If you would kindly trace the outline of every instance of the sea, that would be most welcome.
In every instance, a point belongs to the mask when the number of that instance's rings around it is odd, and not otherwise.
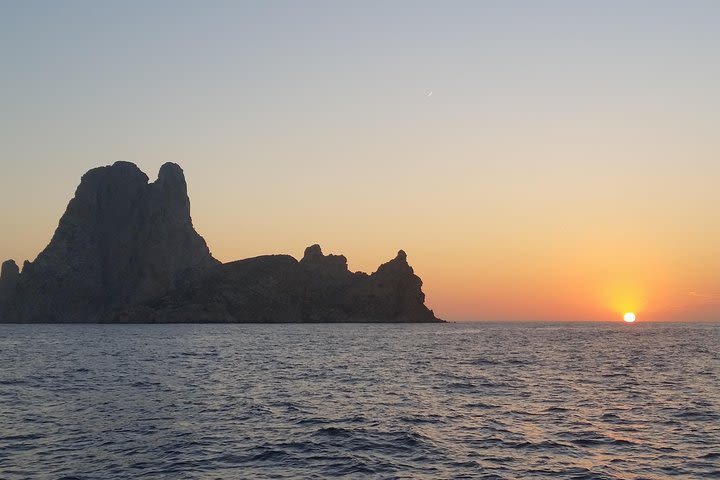
[[[4,479],[314,479],[336,478],[421,479],[617,479],[720,478],[720,324],[582,323],[556,323],[125,325],[0,325],[0,477]]]

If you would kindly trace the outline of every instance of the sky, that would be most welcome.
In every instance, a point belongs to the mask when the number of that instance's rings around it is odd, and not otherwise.
[[[351,269],[371,272],[402,249],[423,281],[427,304],[440,318],[456,320],[621,320],[622,313],[634,310],[640,320],[720,320],[720,135],[720,1],[509,1],[255,2],[13,1],[0,2],[0,258],[34,259],[48,242],[84,171],[121,160],[134,162],[154,180],[163,162],[179,162],[187,176],[194,225],[222,262],[277,252],[300,257],[305,247],[318,242],[326,253],[346,254]]]

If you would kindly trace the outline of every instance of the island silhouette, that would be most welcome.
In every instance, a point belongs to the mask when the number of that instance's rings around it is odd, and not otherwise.
[[[421,279],[415,274],[403,250],[372,274],[349,271],[346,258],[341,255],[324,255],[319,245],[309,246],[300,261],[288,255],[268,255],[223,264],[213,257],[205,241],[193,228],[185,178],[181,167],[173,163],[163,164],[154,183],[133,163],[117,162],[112,165],[92,169],[84,175],[49,244],[33,262],[25,261],[22,272],[14,260],[4,261],[0,274],[0,323],[191,323],[422,322],[442,322],[425,305]]]

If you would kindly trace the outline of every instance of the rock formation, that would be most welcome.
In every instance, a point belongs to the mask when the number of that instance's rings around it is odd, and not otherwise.
[[[107,311],[120,306],[135,304],[162,294],[175,287],[179,280],[197,270],[219,264],[211,255],[203,238],[194,231],[190,215],[190,207],[184,175],[180,167],[171,163],[163,165],[156,182],[148,184],[148,177],[132,163],[118,162],[111,166],[93,169],[84,175],[74,197],[70,202],[51,241],[34,262],[26,264],[14,282],[13,294],[4,300],[3,320],[29,322],[77,322],[98,321]],[[18,268],[8,267],[10,279]]]
[[[9,303],[14,296],[19,277],[19,269],[14,260],[9,260],[2,263],[0,270],[0,320],[2,317],[3,307]]]
[[[349,272],[344,256],[323,255],[318,245],[307,248],[302,261],[286,255],[264,256],[233,262],[208,269],[169,294],[158,299],[115,312],[107,320],[113,322],[224,322],[257,323],[314,322],[435,322],[439,321],[424,304],[424,295],[421,290],[422,283],[407,263],[405,253],[400,251],[396,258],[383,265],[372,275]]]
[[[14,261],[4,262],[0,279],[0,322],[398,322],[440,322],[425,305],[421,281],[412,270],[403,251],[371,275],[349,272],[345,256],[324,255],[318,245],[309,246],[300,262],[287,255],[265,256],[223,264],[212,258],[205,242],[193,229],[185,179],[179,166],[170,163],[162,166],[156,183],[148,183],[148,177],[131,163],[119,162],[111,166],[93,169],[84,176],[50,243],[34,262],[27,262],[20,273]]]

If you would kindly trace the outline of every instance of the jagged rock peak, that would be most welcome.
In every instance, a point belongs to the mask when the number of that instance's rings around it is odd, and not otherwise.
[[[146,183],[150,180],[145,173],[140,170],[138,166],[131,162],[123,161],[117,161],[111,165],[93,168],[82,176],[81,183],[96,181],[99,179],[108,179],[118,181],[130,181],[142,183]]]
[[[187,188],[184,172],[180,166],[171,162],[169,162],[162,165],[159,171],[158,177],[155,184],[164,187],[177,188],[185,192],[186,192]]]
[[[395,258],[383,264],[378,268],[377,273],[383,274],[404,275],[413,275],[414,271],[407,261],[407,253],[403,250],[399,250]]]
[[[173,177],[181,179],[185,182],[184,173],[181,167],[177,164],[173,162],[165,162],[161,167],[159,171],[158,179],[161,179],[165,177]]]
[[[10,304],[20,278],[19,268],[13,259],[3,262],[0,271],[0,322],[7,314],[8,305]]]
[[[65,215],[93,216],[99,214],[106,215],[110,209],[115,213],[125,213],[123,207],[130,204],[133,200],[141,196],[147,187],[148,177],[135,164],[128,162],[117,162],[112,165],[95,168],[84,174]]]
[[[342,255],[324,255],[321,248],[317,243],[306,248],[303,257],[300,262],[303,267],[317,274],[334,276],[336,277],[345,276],[349,274],[346,257]]]
[[[317,243],[306,248],[304,252],[303,261],[306,261],[319,258],[323,258],[324,256],[321,247]]]
[[[150,208],[163,211],[165,215],[172,219],[178,223],[187,223],[191,222],[190,215],[190,202],[187,191],[187,186],[184,174],[182,168],[178,165],[174,163],[165,163],[160,169],[157,180],[150,187]]]
[[[101,182],[132,184],[148,184],[149,178],[137,165],[131,162],[123,161],[118,161],[110,165],[91,169],[87,173],[82,176],[81,185],[90,183],[94,186]],[[186,193],[187,187],[185,177],[182,169],[177,163],[167,162],[161,166],[157,180],[152,184],[163,187],[174,187]]]
[[[18,277],[20,272],[18,266],[14,260],[8,260],[3,262],[0,270],[0,280],[7,281],[12,281]]]

